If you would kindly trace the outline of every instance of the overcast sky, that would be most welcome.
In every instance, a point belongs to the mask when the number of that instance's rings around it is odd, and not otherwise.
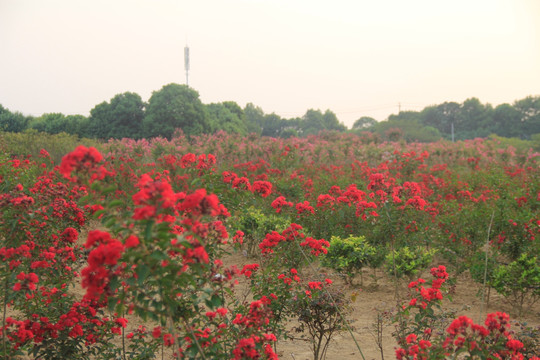
[[[261,107],[267,113],[275,113],[287,118],[303,115],[307,109],[332,110],[349,128],[360,116],[371,116],[381,121],[399,110],[419,110],[428,105],[451,101],[461,102],[472,96],[494,105],[540,94],[540,0],[349,0],[152,0],[0,0],[0,104],[11,110],[38,116],[47,112],[87,115],[94,106],[122,92],[137,92],[146,102],[154,91],[171,82],[185,84],[184,45],[190,45],[189,85],[198,91],[203,103],[233,100],[243,107],[250,102]]]

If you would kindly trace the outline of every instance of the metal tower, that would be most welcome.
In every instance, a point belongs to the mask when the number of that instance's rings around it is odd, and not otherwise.
[[[184,48],[184,64],[186,79],[186,85],[189,86],[188,75],[188,74],[190,67],[189,51],[189,47],[186,45]]]

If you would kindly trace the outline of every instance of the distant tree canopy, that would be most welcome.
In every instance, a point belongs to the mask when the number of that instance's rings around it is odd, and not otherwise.
[[[205,104],[201,102],[198,92],[188,86],[171,83],[152,93],[146,104],[137,93],[127,92],[115,95],[109,102],[105,101],[95,106],[88,117],[80,115],[64,115],[60,113],[49,113],[36,117],[26,116],[18,112],[12,112],[0,105],[0,131],[17,132],[32,129],[53,134],[63,132],[83,137],[105,139],[171,137],[176,129],[181,129],[187,136],[220,131],[242,134],[254,133],[263,136],[288,138],[294,136],[304,137],[324,131],[348,132],[346,127],[330,109],[325,111],[310,109],[301,117],[286,119],[274,113],[266,114],[261,108],[249,103],[243,108],[233,101]],[[449,102],[428,106],[420,111],[403,111],[389,116],[387,120],[378,122],[373,118],[364,115],[354,122],[351,132],[369,135],[373,141],[395,140],[429,142],[441,139],[450,139],[461,140],[494,135],[507,138],[517,138],[525,140],[540,138],[540,96],[530,96],[510,104],[501,104],[494,108],[489,104],[483,104],[476,98],[467,99],[463,103]]]
[[[31,128],[41,132],[45,132],[51,134],[56,134],[64,132],[70,134],[82,136],[86,135],[86,130],[88,119],[81,115],[66,115],[59,113],[47,113],[38,117],[31,119],[29,123],[29,128]]]
[[[205,133],[211,131],[210,123],[205,111],[204,106],[199,98],[199,93],[185,85],[173,84],[164,85],[159,91],[154,91],[150,97],[143,122],[143,130],[145,137],[154,137],[161,136],[170,139],[176,129],[182,129],[185,134],[190,135],[195,135]]]
[[[236,133],[246,135],[248,131],[248,127],[245,121],[244,111],[234,102],[225,102],[223,103],[214,103],[205,105],[209,122],[210,132],[223,131],[230,133]]]
[[[11,112],[7,109],[0,105],[0,131],[11,132],[20,132],[26,129],[31,119],[18,112],[14,113]]]
[[[377,122],[375,119],[371,117],[364,116],[355,121],[352,127],[353,130],[366,130],[370,128],[376,124]]]
[[[366,120],[358,119],[352,130],[367,130],[379,135],[383,139],[389,139],[385,134],[389,129],[400,129],[399,138],[408,141],[433,141],[439,138],[452,139],[452,130],[455,140],[462,140],[488,136],[492,134],[503,137],[515,137],[523,139],[531,139],[534,134],[540,133],[540,96],[530,96],[524,99],[516,101],[513,105],[507,104],[502,104],[494,108],[489,104],[483,104],[476,98],[467,99],[462,104],[454,102],[446,102],[442,104],[429,106],[420,111],[403,111],[398,114],[390,115],[388,120],[372,124],[366,128],[362,127]]]
[[[106,139],[111,138],[119,139],[124,138],[138,138],[142,137],[142,124],[145,113],[145,104],[137,93],[126,92],[115,96],[108,102],[103,102],[97,105],[91,110],[88,125],[85,136],[90,137]]]

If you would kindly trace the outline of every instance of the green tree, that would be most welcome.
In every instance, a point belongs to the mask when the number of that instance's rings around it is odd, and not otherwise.
[[[336,115],[336,114],[329,110],[328,111],[327,109],[323,115],[323,125],[325,126],[325,130],[330,130],[343,131],[347,130],[346,126],[344,124],[340,123]]]
[[[27,128],[29,123],[32,118],[25,116],[19,112],[12,113],[6,108],[0,105],[0,131],[11,132],[22,132]]]
[[[88,135],[95,137],[104,139],[113,138],[117,139],[124,138],[139,138],[141,134],[142,122],[144,115],[144,109],[145,105],[141,98],[137,93],[126,92],[115,96],[108,102],[103,102],[95,106],[90,112]]]
[[[326,110],[324,114],[319,110],[309,109],[303,117],[299,125],[301,132],[301,134],[305,136],[310,135],[315,135],[324,130],[329,130],[346,131],[346,126],[339,122],[335,114],[329,110]]]
[[[495,289],[513,304],[518,306],[519,316],[523,310],[523,305],[528,303],[531,307],[540,297],[540,262],[536,256],[523,253],[518,259],[507,265],[502,265],[496,268],[494,272],[492,283],[493,288]]]
[[[262,129],[265,115],[263,110],[259,107],[256,107],[253,103],[248,103],[245,107],[243,111],[248,132],[253,133],[260,135],[262,134]]]
[[[494,128],[493,115],[493,107],[489,104],[484,105],[476,98],[471,98],[466,100],[465,100],[461,108],[460,120],[456,126],[456,138],[461,139],[466,139],[478,137],[486,137],[493,132]]]
[[[309,109],[305,114],[302,119],[302,121],[300,125],[303,136],[312,134],[315,135],[321,131],[325,129],[323,115],[320,110]]]
[[[540,133],[540,96],[529,96],[514,103],[514,108],[519,111],[521,115],[522,131],[522,135],[527,138],[534,134]]]
[[[322,257],[322,264],[333,269],[346,276],[345,281],[352,285],[354,277],[359,273],[361,277],[361,285],[363,285],[362,269],[370,264],[371,259],[376,255],[376,248],[368,243],[363,236],[351,236],[347,238],[343,239],[337,236],[332,236],[330,242],[330,246],[326,255]]]
[[[374,118],[366,116],[364,116],[355,121],[352,127],[353,130],[368,130],[378,122],[374,119]]]
[[[262,122],[262,129],[261,136],[280,137],[282,131],[284,126],[284,120],[278,115],[274,113],[270,114],[264,115]]]
[[[89,125],[89,121],[88,117],[81,115],[67,115],[66,117],[65,132],[69,134],[76,135],[80,137],[86,137],[87,129]]]
[[[67,120],[65,115],[61,113],[47,113],[35,118],[30,122],[29,127],[41,132],[45,132],[51,134],[57,134],[61,132],[66,132],[67,124]]]
[[[521,112],[512,106],[508,104],[501,104],[494,109],[493,122],[494,120],[494,133],[500,136],[507,137],[520,137],[523,133],[523,127],[521,121]]]
[[[236,102],[232,101],[227,101],[220,103],[224,106],[230,111],[238,117],[243,122],[245,122],[245,116],[244,111]]]
[[[203,105],[199,98],[199,93],[185,85],[181,85],[172,83],[164,86],[158,91],[154,91],[148,103],[145,116],[143,120],[143,131],[144,137],[153,137],[162,136],[167,138],[171,138],[176,129],[182,129],[185,135],[194,135],[210,132],[210,125]]]
[[[429,106],[423,109],[420,115],[420,120],[423,125],[432,127],[438,130],[443,137],[447,139],[451,139],[452,125],[457,125],[461,116],[461,104],[454,102],[446,102],[442,104],[434,106]]]
[[[236,133],[244,135],[247,134],[247,125],[241,117],[243,116],[243,112],[240,107],[236,108],[230,104],[233,102],[229,102],[228,106],[224,103],[215,103],[204,105],[206,109],[210,125],[211,132],[222,131],[229,133]]]

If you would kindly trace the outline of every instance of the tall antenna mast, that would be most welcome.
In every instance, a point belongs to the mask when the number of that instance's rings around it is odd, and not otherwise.
[[[186,45],[184,48],[184,64],[186,79],[186,85],[189,86],[188,75],[188,74],[190,67],[189,51],[189,47]]]

